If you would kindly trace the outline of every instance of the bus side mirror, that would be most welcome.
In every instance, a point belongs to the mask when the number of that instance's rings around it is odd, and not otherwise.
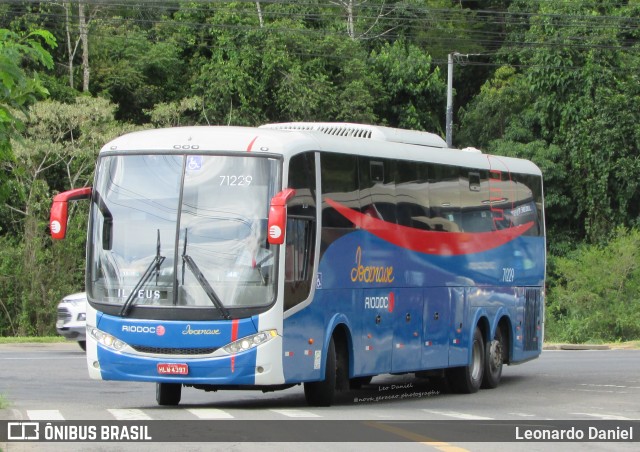
[[[86,199],[90,199],[92,192],[92,187],[83,187],[85,188],[74,189],[60,193],[54,197],[50,213],[50,229],[52,238],[58,240],[64,239],[66,235],[67,224],[68,220],[68,202]]]
[[[295,189],[287,188],[275,195],[271,200],[268,221],[268,243],[274,245],[279,245],[284,243],[286,226],[286,218],[287,212],[286,203],[295,193]]]

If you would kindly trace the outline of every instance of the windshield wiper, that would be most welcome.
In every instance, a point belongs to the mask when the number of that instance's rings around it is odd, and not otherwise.
[[[226,320],[231,319],[229,312],[225,307],[195,262],[190,256],[186,254],[187,246],[187,229],[185,229],[184,246],[182,257],[183,262],[182,273],[182,282],[184,285],[184,277],[185,263],[209,298],[214,305],[221,313]]]
[[[158,228],[157,233],[157,250],[156,255],[145,271],[144,273],[131,292],[124,303],[120,312],[120,316],[126,316],[129,312],[133,304],[139,289],[150,279],[153,274],[159,275],[160,267],[166,258],[160,255],[161,244],[160,239],[160,232]]]

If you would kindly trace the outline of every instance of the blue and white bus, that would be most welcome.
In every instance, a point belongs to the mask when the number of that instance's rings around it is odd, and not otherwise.
[[[431,133],[346,123],[285,123],[258,127],[191,127],[150,130],[128,134],[109,142],[100,151],[93,186],[60,193],[53,201],[50,225],[53,239],[65,238],[68,201],[90,198],[86,273],[87,309],[87,364],[92,379],[154,382],[159,405],[178,405],[183,386],[206,390],[235,389],[277,390],[303,383],[307,403],[316,406],[330,406],[337,391],[361,386],[380,374],[441,372],[455,391],[470,393],[498,386],[504,364],[517,364],[537,357],[541,353],[544,327],[545,238],[541,171],[529,161],[448,148],[442,139]]]

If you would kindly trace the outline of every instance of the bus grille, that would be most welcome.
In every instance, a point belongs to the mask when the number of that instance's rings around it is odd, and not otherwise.
[[[199,348],[166,348],[145,346],[135,345],[131,345],[132,348],[139,352],[143,353],[163,355],[205,355],[210,354],[216,351],[219,347]]]

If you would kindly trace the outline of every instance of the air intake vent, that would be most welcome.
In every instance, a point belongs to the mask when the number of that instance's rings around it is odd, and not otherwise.
[[[372,137],[372,131],[370,126],[365,126],[346,124],[299,123],[283,123],[264,126],[262,127],[283,130],[317,131],[328,135],[346,137],[366,138],[369,139]]]
[[[525,296],[524,329],[524,340],[523,349],[526,351],[531,351],[538,350],[540,345],[537,341],[538,337],[537,333],[541,318],[542,313],[541,304],[541,293],[540,289],[526,289]]]
[[[435,147],[440,148],[446,148],[446,142],[437,135],[427,132],[391,128],[387,127],[348,123],[304,123],[291,123],[269,124],[261,126],[261,128],[296,131],[312,131],[337,137],[369,139],[383,141]]]
[[[345,126],[331,126],[327,127],[321,126],[317,130],[325,134],[329,135],[345,137],[349,137],[364,138],[370,139],[372,136],[372,131],[369,129]]]

